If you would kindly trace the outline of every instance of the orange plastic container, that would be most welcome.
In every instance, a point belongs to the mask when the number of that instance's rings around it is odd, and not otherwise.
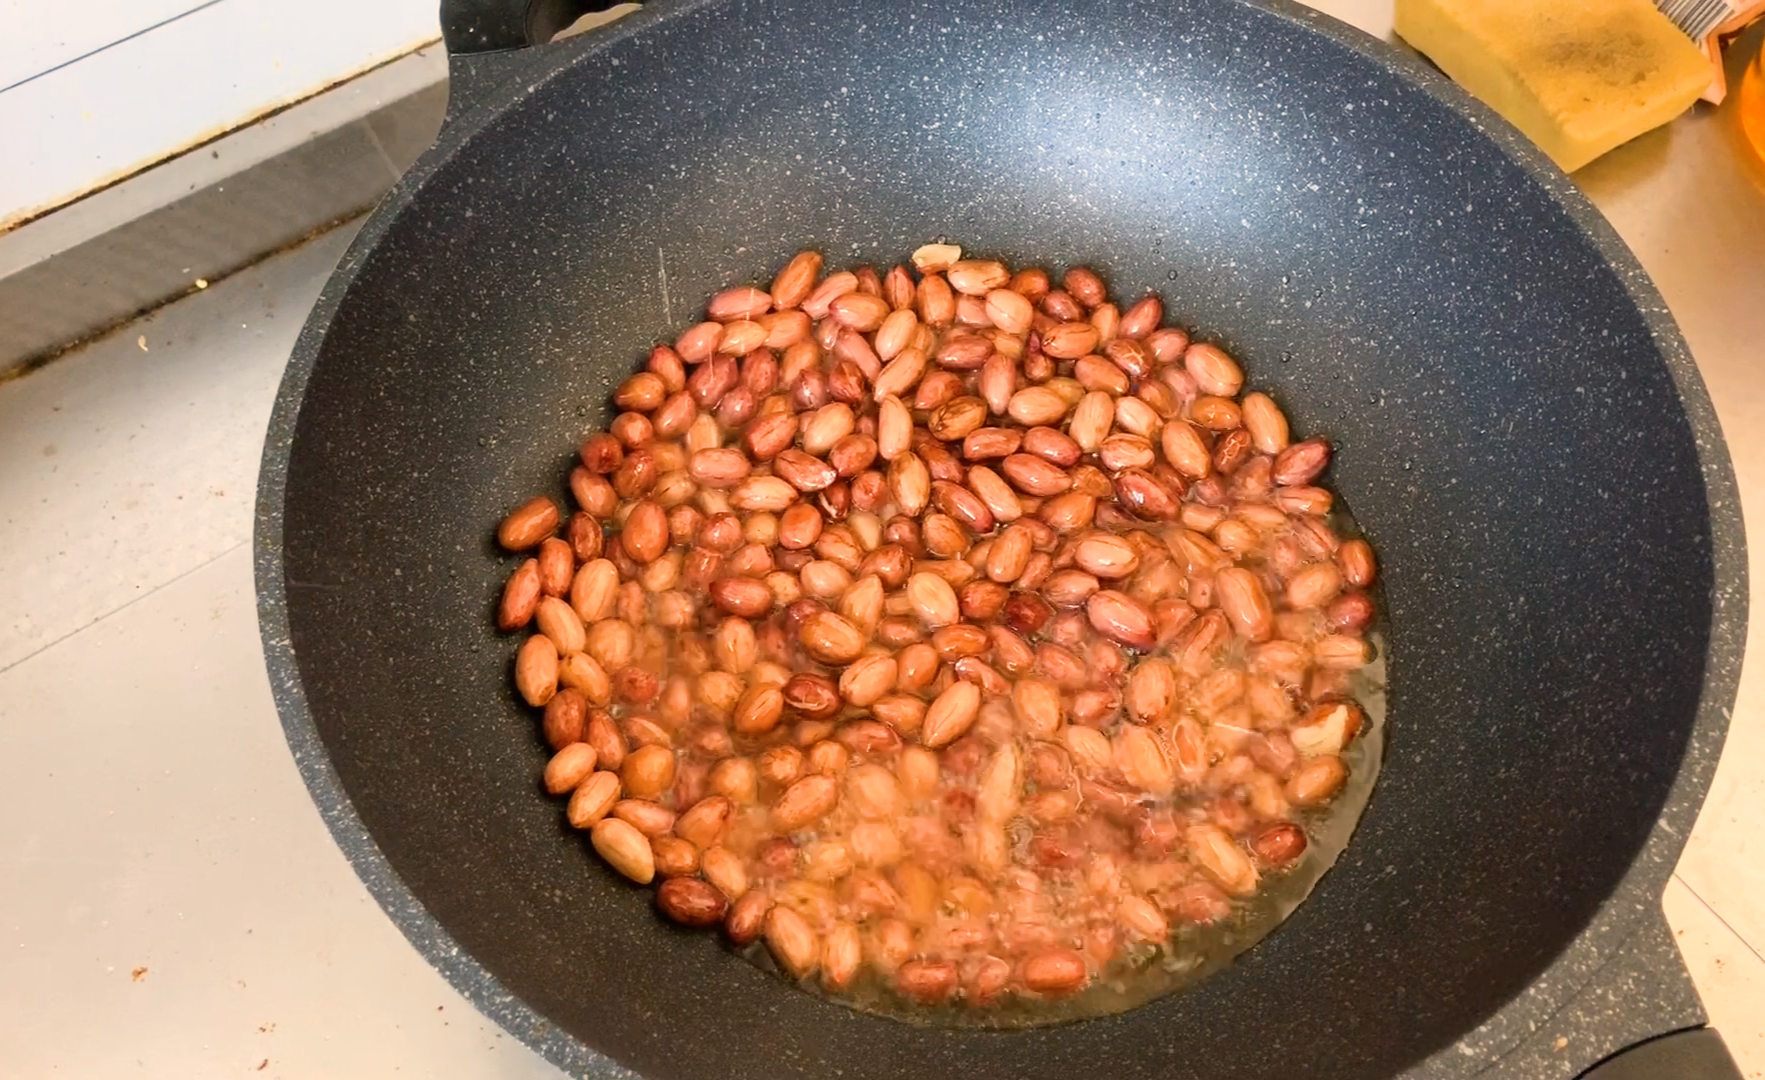
[[[1761,160],[1765,160],[1765,45],[1748,66],[1741,80],[1738,103],[1742,126],[1755,152]]]

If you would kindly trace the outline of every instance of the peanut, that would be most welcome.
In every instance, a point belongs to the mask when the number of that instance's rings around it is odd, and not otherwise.
[[[973,723],[978,713],[981,698],[980,688],[966,681],[958,681],[942,692],[927,711],[921,732],[921,740],[927,747],[936,748],[944,746],[963,735]]]
[[[731,905],[724,926],[726,936],[738,947],[749,945],[760,937],[764,920],[773,905],[770,897],[762,892],[748,892]]]
[[[542,578],[538,559],[528,559],[522,563],[508,579],[498,608],[497,623],[498,629],[508,632],[524,627],[533,619],[542,591]]]
[[[807,921],[794,910],[780,904],[772,907],[765,916],[762,930],[767,947],[782,969],[793,979],[805,978],[814,971],[818,958],[819,944],[816,934]]]
[[[676,766],[674,753],[670,748],[657,745],[641,746],[627,755],[622,763],[619,776],[628,797],[653,800],[673,783]]]
[[[1088,980],[1089,974],[1083,957],[1074,950],[1055,948],[1045,950],[1028,957],[1021,966],[1020,977],[1027,988],[1033,992],[1053,997],[1069,995],[1082,988]]]
[[[1289,822],[1282,822],[1270,826],[1259,832],[1252,842],[1252,848],[1259,860],[1269,867],[1283,867],[1296,860],[1304,851],[1307,846],[1307,841],[1304,831],[1298,826]]]
[[[722,893],[732,900],[739,900],[747,893],[749,886],[747,867],[743,859],[728,849],[718,846],[705,848],[701,857],[702,870],[706,879]]]
[[[682,925],[695,928],[707,928],[722,924],[729,907],[729,901],[719,890],[705,881],[688,877],[673,877],[663,882],[658,889],[656,899],[657,906],[666,917]]]
[[[579,829],[588,829],[604,818],[618,799],[620,792],[620,783],[617,774],[603,770],[593,773],[576,787],[568,804],[566,816],[572,826]]]
[[[557,691],[559,667],[558,651],[552,640],[543,635],[534,635],[524,642],[516,658],[514,678],[517,689],[527,704],[537,707],[545,705]]]
[[[564,747],[548,761],[544,774],[544,785],[548,793],[557,796],[573,791],[595,770],[596,754],[592,746],[586,743],[578,742]]]
[[[504,548],[511,551],[522,551],[536,546],[543,540],[553,534],[561,520],[560,512],[556,504],[543,495],[529,501],[510,513],[499,526],[496,538]]]
[[[862,708],[872,705],[894,687],[898,673],[897,661],[891,656],[870,656],[861,658],[848,667],[839,681],[840,695],[851,705]]]
[[[955,965],[948,961],[914,960],[899,965],[894,985],[902,995],[922,1004],[932,1005],[944,1003],[955,991],[958,984],[958,973]]]
[[[632,825],[618,818],[604,818],[594,824],[590,832],[591,842],[595,849],[611,867],[638,884],[647,884],[655,877],[655,864],[649,840]]]
[[[830,776],[816,774],[799,779],[783,792],[772,808],[772,821],[777,828],[785,832],[799,831],[818,821],[833,809],[839,798],[838,781]]]

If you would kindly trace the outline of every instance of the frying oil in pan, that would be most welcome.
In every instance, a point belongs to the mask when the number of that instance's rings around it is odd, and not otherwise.
[[[583,443],[569,485],[580,509],[561,541],[557,504],[536,496],[504,518],[497,539],[509,551],[541,550],[510,577],[497,618],[504,630],[538,623],[513,664],[518,693],[545,712],[548,790],[571,795],[565,816],[619,874],[650,884],[665,919],[763,945],[749,956],[844,1004],[915,1022],[1012,1027],[1112,1014],[1202,979],[1262,938],[1297,907],[1342,851],[1376,780],[1384,706],[1374,640],[1376,557],[1320,480],[1333,454],[1327,437],[1293,438],[1284,413],[1223,349],[1162,322],[1162,300],[1146,295],[1122,310],[1092,269],[1019,271],[933,243],[914,252],[919,282],[905,269],[842,271],[817,284],[823,257],[801,251],[767,291],[737,285],[712,297],[707,314],[613,393],[622,414]]]
[[[905,999],[873,972],[865,972],[854,986],[841,994],[827,994],[813,977],[800,983],[804,990],[860,1010],[922,1025],[1006,1029],[1038,1026],[1116,1014],[1189,986],[1222,969],[1265,937],[1298,908],[1344,851],[1368,802],[1382,764],[1387,701],[1383,634],[1368,633],[1376,658],[1352,677],[1352,696],[1366,712],[1366,727],[1341,755],[1349,767],[1348,781],[1332,802],[1322,810],[1296,813],[1294,818],[1305,827],[1309,843],[1303,855],[1286,870],[1265,877],[1263,886],[1253,897],[1235,902],[1229,917],[1208,925],[1178,924],[1165,947],[1131,944],[1122,957],[1084,990],[1070,997],[1039,1000],[1021,995],[1005,995],[998,1005],[982,1009],[965,1004],[931,1008]],[[762,942],[742,951],[742,956],[771,973],[779,970]],[[1344,519],[1339,521],[1344,536],[1357,535]]]

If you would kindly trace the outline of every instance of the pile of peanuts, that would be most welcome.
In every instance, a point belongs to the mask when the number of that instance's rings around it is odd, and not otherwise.
[[[719,927],[739,947],[761,940],[784,973],[838,996],[881,984],[911,1003],[974,1005],[1062,998],[1175,945],[1178,927],[1224,920],[1308,849],[1307,827],[1347,781],[1343,751],[1366,723],[1350,677],[1371,659],[1373,551],[1331,526],[1332,493],[1316,484],[1332,453],[1323,439],[1292,440],[1284,413],[1265,393],[1244,393],[1241,367],[1225,352],[1169,325],[1152,294],[1120,310],[1092,270],[1017,270],[933,243],[880,276],[869,266],[823,275],[820,254],[800,252],[766,289],[735,286],[710,298],[707,315],[617,388],[610,431],[587,437],[569,481],[576,512],[538,496],[501,522],[499,543],[528,556],[509,577],[496,618],[502,631],[528,633],[513,662],[518,695],[543,713],[544,785],[611,868],[656,890],[659,911],[686,927]]]

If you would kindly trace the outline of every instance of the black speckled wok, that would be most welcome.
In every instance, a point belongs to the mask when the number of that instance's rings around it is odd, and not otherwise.
[[[455,102],[444,132],[355,240],[302,334],[268,436],[260,498],[258,577],[268,663],[294,755],[337,838],[401,930],[482,1009],[572,1073],[680,1080],[980,1080],[1571,1077],[1626,1046],[1703,1020],[1665,929],[1658,900],[1715,765],[1745,638],[1744,548],[1734,483],[1714,413],[1672,320],[1629,252],[1568,181],[1497,119],[1413,58],[1282,0],[663,0],[601,32],[522,51],[576,14],[567,1],[448,0]],[[1096,266],[1122,296],[1157,289],[1174,317],[1218,335],[1290,410],[1296,429],[1337,440],[1331,480],[1383,556],[1391,694],[1387,765],[1352,845],[1298,914],[1223,974],[1115,1018],[1012,1033],[916,1027],[856,1013],[786,987],[701,934],[677,933],[586,850],[536,784],[545,751],[507,685],[512,644],[489,625],[507,563],[492,550],[492,527],[515,499],[560,487],[579,436],[605,420],[608,388],[723,283],[763,280],[800,246],[885,267],[937,235],[1016,261]],[[1603,1075],[1724,1077],[1719,1041],[1706,1031],[1617,1058]]]

